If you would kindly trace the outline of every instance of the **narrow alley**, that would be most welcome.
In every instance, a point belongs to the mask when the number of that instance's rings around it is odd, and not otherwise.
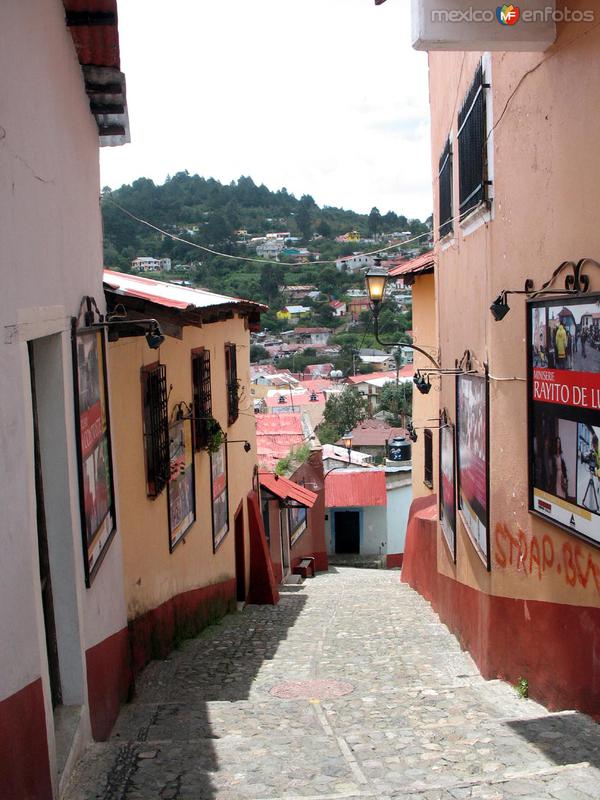
[[[471,660],[419,595],[400,582],[398,572],[338,568],[283,592],[279,606],[249,606],[179,647],[167,660],[151,662],[139,678],[135,700],[123,709],[108,743],[93,743],[72,776],[66,800],[241,800],[308,798],[400,798],[426,800],[453,798],[512,798],[580,800],[600,797],[600,729],[585,716],[569,712],[551,714],[533,701],[521,699],[512,687],[499,681],[484,682]]]

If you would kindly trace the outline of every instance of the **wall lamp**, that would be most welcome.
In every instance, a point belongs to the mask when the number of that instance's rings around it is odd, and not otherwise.
[[[388,274],[387,270],[381,267],[381,260],[378,258],[374,258],[374,266],[365,273],[365,283],[369,299],[371,303],[374,322],[374,335],[377,342],[384,347],[391,348],[395,347],[411,349],[420,353],[426,357],[438,370],[440,366],[433,356],[425,350],[413,344],[409,344],[401,342],[386,342],[381,340],[379,334],[379,324],[378,319],[384,297]]]
[[[247,440],[231,440],[227,438],[225,440],[227,445],[235,443],[243,443],[244,450],[246,453],[250,452],[251,448],[251,443]]]
[[[94,298],[89,296],[84,296],[81,302],[76,324],[79,323],[83,313],[83,323],[86,328],[106,328],[108,333],[108,340],[112,342],[125,338],[145,335],[148,346],[152,349],[157,349],[161,346],[165,339],[157,319],[131,319],[127,317],[127,312],[122,305],[118,306],[122,311],[111,314],[103,315],[100,311]]]
[[[496,321],[501,321],[510,310],[507,300],[508,294],[523,294],[534,299],[539,296],[552,295],[577,294],[587,293],[589,286],[589,276],[583,272],[584,268],[589,265],[600,268],[600,263],[591,258],[582,258],[578,262],[564,261],[555,269],[549,280],[545,282],[539,290],[535,290],[533,279],[526,279],[524,289],[520,290],[503,290],[490,306],[490,311]],[[549,289],[560,274],[569,271],[564,280],[564,289]]]

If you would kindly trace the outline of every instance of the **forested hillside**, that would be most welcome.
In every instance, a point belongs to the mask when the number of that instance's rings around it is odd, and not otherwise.
[[[104,189],[102,200],[105,266],[129,271],[131,260],[139,256],[168,257],[176,264],[194,264],[191,278],[201,286],[266,301],[272,299],[274,276],[260,264],[211,255],[191,246],[162,235],[127,216],[115,203],[168,232],[227,254],[256,257],[256,250],[240,243],[239,230],[247,230],[247,237],[264,236],[269,232],[288,231],[326,261],[369,247],[355,242],[335,243],[336,236],[355,230],[364,237],[409,230],[416,235],[428,231],[427,225],[418,219],[409,219],[392,211],[382,214],[375,207],[369,215],[332,207],[319,207],[309,194],[297,199],[284,188],[273,192],[263,185],[257,186],[250,177],[243,177],[227,185],[182,171],[159,185],[144,177],[113,191]],[[338,283],[345,283],[333,267],[321,266],[317,262],[276,267],[277,279],[295,283],[326,282],[334,295]]]

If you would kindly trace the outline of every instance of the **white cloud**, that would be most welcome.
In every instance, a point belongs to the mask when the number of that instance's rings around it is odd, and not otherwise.
[[[431,211],[428,92],[426,55],[411,50],[409,3],[393,0],[378,8],[369,0],[172,0],[121,0],[119,6],[122,67],[126,75],[132,144],[101,151],[102,182],[114,187],[144,175],[162,183],[166,176],[184,169],[227,182],[245,174],[275,190],[283,186],[298,196],[309,192],[319,204],[337,205],[366,212],[375,204],[384,212],[390,209],[412,216],[426,217]]]

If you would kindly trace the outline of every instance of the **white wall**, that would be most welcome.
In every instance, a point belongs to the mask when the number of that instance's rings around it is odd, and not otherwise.
[[[56,469],[64,473],[54,496],[64,489],[63,506],[53,508],[54,520],[64,518],[62,552],[74,554],[70,571],[62,558],[58,567],[64,580],[72,579],[82,621],[83,646],[90,647],[126,625],[120,568],[120,541],[115,541],[91,589],[82,586],[82,552],[79,526],[69,322],[77,314],[82,295],[93,295],[102,308],[102,242],[99,200],[98,134],[84,89],[82,74],[64,18],[64,8],[60,0],[23,0],[0,4],[0,72],[3,81],[0,102],[0,261],[4,279],[0,302],[0,472],[0,506],[3,516],[0,532],[0,641],[6,644],[0,651],[0,701],[45,673],[45,649],[40,597],[33,464],[32,423],[27,340],[50,335],[56,336],[46,353],[53,366],[57,389],[53,411],[59,421],[55,435],[68,437],[57,457]]]
[[[408,471],[408,482],[394,484],[390,486],[388,481],[387,501],[387,529],[388,539],[387,554],[399,554],[404,552],[409,510],[412,499],[411,473]]]

